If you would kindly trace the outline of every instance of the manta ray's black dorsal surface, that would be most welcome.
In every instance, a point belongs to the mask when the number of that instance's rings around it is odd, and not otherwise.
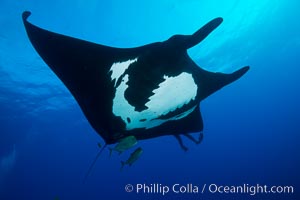
[[[209,22],[192,35],[175,35],[163,42],[158,42],[135,48],[115,48],[97,44],[66,36],[42,29],[28,22],[29,12],[23,12],[23,20],[29,39],[36,50],[46,63],[65,85],[75,98],[91,125],[103,138],[107,144],[112,144],[129,135],[133,135],[138,139],[146,139],[166,135],[177,135],[203,131],[203,125],[199,105],[200,101],[224,86],[238,79],[248,71],[249,67],[244,67],[230,74],[216,73],[209,72],[196,65],[187,53],[188,49],[198,44],[216,28],[221,24],[223,18],[216,18]]]

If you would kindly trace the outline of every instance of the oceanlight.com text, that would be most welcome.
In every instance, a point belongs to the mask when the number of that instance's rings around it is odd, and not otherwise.
[[[210,193],[214,193],[237,194],[248,194],[254,196],[252,195],[261,194],[282,194],[282,193],[286,194],[290,194],[294,193],[294,187],[292,186],[272,186],[262,185],[258,184],[254,185],[245,184],[237,186],[229,186],[213,184],[209,184],[211,185],[208,185],[208,190]]]
[[[259,194],[294,194],[294,186],[272,186],[256,184],[254,185],[247,184],[235,185],[221,185],[213,183],[211,184],[205,184],[199,185],[191,183],[184,184],[176,183],[170,185],[158,183],[139,183],[135,184],[127,184],[125,187],[125,191],[129,193],[144,194],[153,194],[166,195],[171,193],[176,194],[235,194],[247,194],[253,196]]]

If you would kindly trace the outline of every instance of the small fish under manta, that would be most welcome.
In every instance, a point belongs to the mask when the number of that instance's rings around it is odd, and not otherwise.
[[[91,125],[104,140],[106,144],[113,144],[129,136],[133,136],[138,140],[148,139],[166,135],[175,135],[183,149],[187,150],[179,135],[183,135],[199,144],[203,137],[203,124],[199,105],[201,101],[218,90],[243,76],[249,69],[249,65],[229,74],[209,72],[201,68],[189,57],[187,50],[198,44],[223,22],[223,18],[215,18],[206,24],[192,35],[175,35],[162,42],[157,42],[134,48],[120,48],[105,46],[59,34],[39,28],[28,21],[31,12],[25,11],[22,16],[28,36],[33,46],[45,62],[60,79],[73,95]],[[201,133],[198,141],[192,137],[191,133]]]
[[[126,137],[121,139],[113,148],[109,148],[110,152],[110,156],[111,156],[113,151],[115,151],[119,153],[119,155],[125,151],[131,148],[137,144],[137,141],[135,137],[133,136],[128,136]],[[122,166],[121,169],[123,168],[125,164],[128,164],[130,166],[139,158],[142,152],[142,150],[140,147],[134,151],[131,155],[126,162],[121,161]],[[103,146],[99,143],[98,142],[98,146],[100,149],[92,163],[89,168],[85,176],[84,181],[86,180],[91,172],[91,171],[96,163],[97,160],[106,146],[108,144],[106,144],[102,147]]]

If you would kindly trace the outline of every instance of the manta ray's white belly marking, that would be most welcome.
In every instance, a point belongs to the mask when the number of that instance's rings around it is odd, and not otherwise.
[[[176,116],[166,119],[157,119],[158,117],[163,116],[177,109],[182,107],[190,102],[190,101],[195,100],[197,93],[197,86],[194,81],[192,75],[186,72],[183,72],[177,76],[173,77],[164,76],[164,81],[159,84],[159,88],[153,90],[153,95],[149,97],[149,101],[144,105],[149,108],[140,112],[135,110],[133,106],[129,104],[124,95],[125,92],[128,87],[127,83],[130,77],[127,73],[122,79],[120,85],[117,86],[115,96],[113,100],[113,104],[112,111],[115,116],[120,116],[126,124],[126,129],[131,130],[137,128],[144,128],[149,129],[160,125],[168,121],[181,119],[193,112],[196,106],[184,111]],[[112,72],[111,76],[111,80],[115,82],[115,87],[118,80],[125,72],[132,63],[137,61],[137,59],[134,59],[123,62],[113,64],[110,70]]]

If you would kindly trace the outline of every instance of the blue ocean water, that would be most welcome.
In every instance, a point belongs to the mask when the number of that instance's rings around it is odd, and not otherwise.
[[[1,0],[0,5],[0,174],[0,199],[6,200],[29,199],[33,200],[72,199],[215,199],[299,199],[300,162],[300,129],[299,122],[300,105],[299,63],[300,43],[299,2],[295,0],[242,0],[195,0],[181,1],[177,0],[127,1],[113,0],[108,2],[92,0],[88,1],[81,0],[23,1]],[[87,181],[83,183],[84,176],[90,164],[99,150],[97,143],[104,143],[102,139],[90,126],[71,94],[38,55],[30,44],[21,20],[21,15],[24,10],[29,10],[33,13],[29,20],[38,26],[60,33],[106,45],[121,47],[132,47],[165,40],[175,34],[191,34],[214,17],[223,17],[225,22],[200,44],[189,50],[189,54],[198,65],[210,71],[231,72],[245,65],[250,65],[251,69],[245,76],[214,94],[201,102],[201,110],[204,122],[204,141],[199,145],[183,140],[189,148],[189,152],[183,152],[174,137],[168,136],[138,142],[144,148],[144,154],[133,166],[124,168],[120,173],[120,161],[126,159],[130,153],[109,157],[107,149],[101,156]],[[234,194],[201,192],[203,184],[230,186],[243,185],[294,186],[294,194]],[[199,193],[165,194],[126,192],[124,188],[127,184],[145,184],[149,186],[156,184],[171,186],[175,184],[199,186]]]

